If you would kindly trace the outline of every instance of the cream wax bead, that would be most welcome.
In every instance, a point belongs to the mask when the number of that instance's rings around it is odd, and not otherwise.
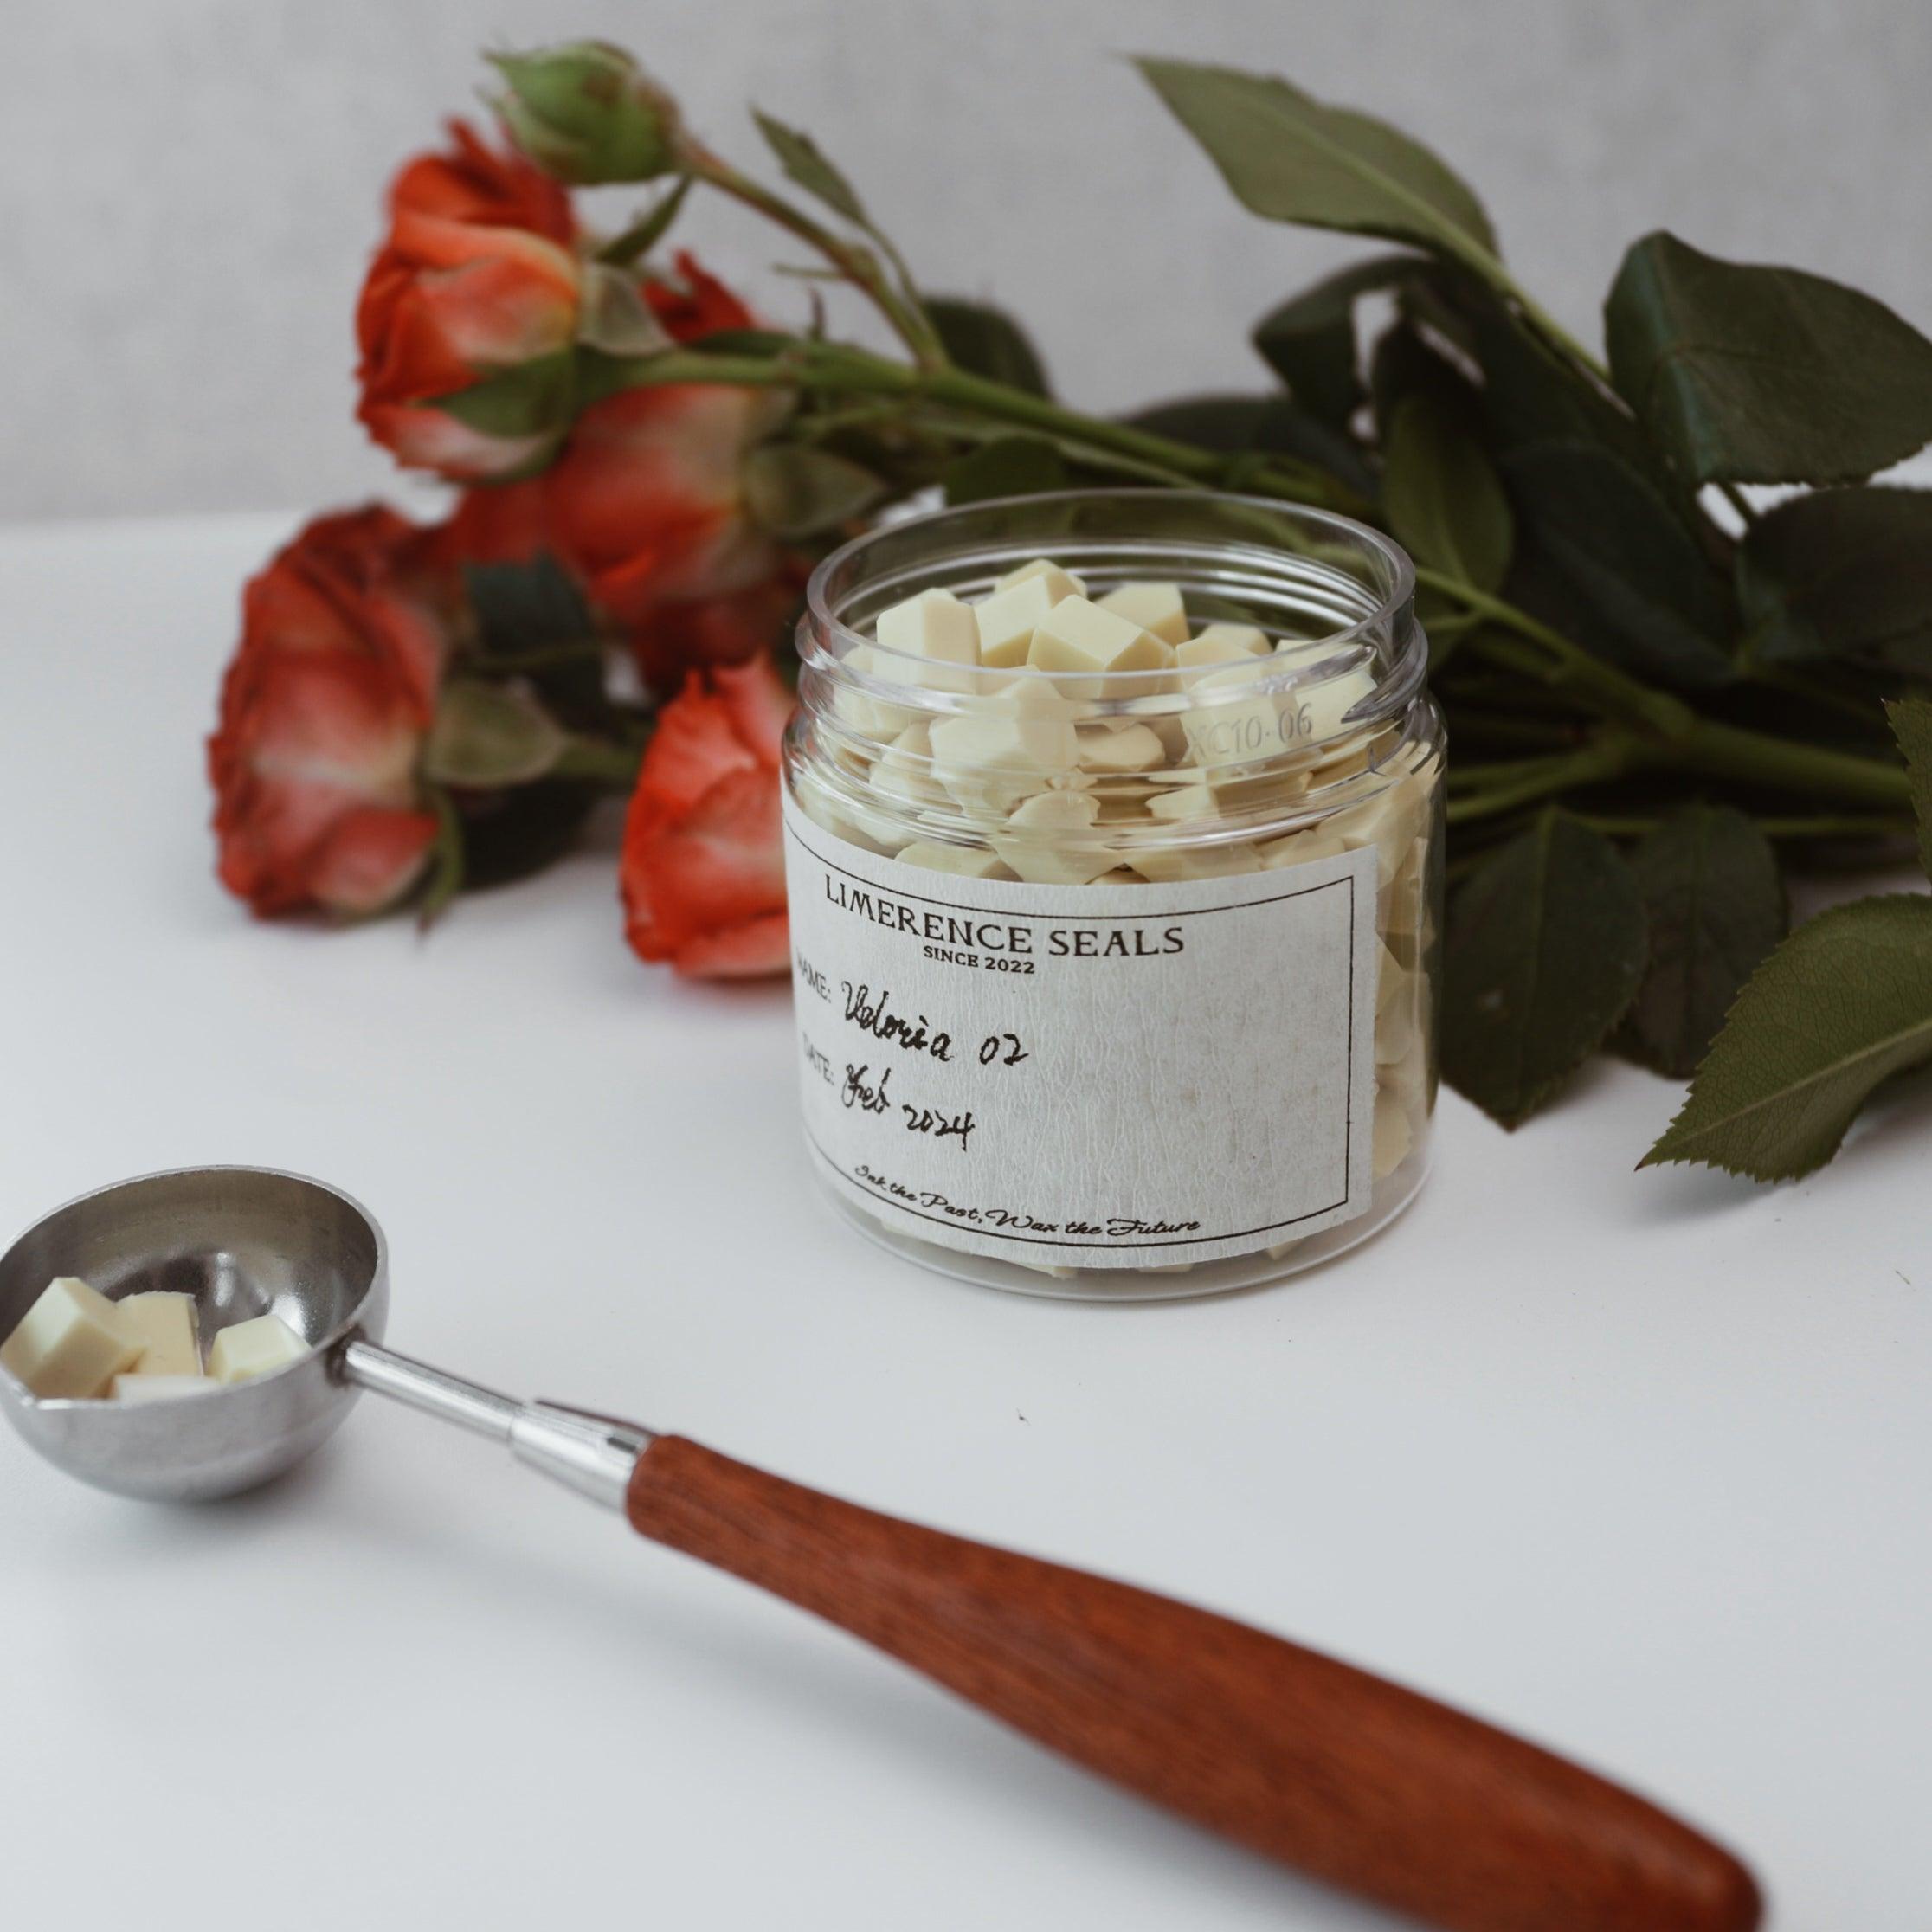
[[[142,1353],[133,1368],[137,1375],[171,1376],[199,1376],[203,1366],[194,1298],[184,1292],[144,1291],[126,1296],[115,1304],[122,1328],[142,1344]]]
[[[916,721],[919,714],[905,706],[850,686],[838,695],[838,705],[846,723],[856,733],[866,740],[893,737]],[[883,682],[891,683],[890,663],[869,647],[860,647],[853,654],[852,668],[854,673],[875,673]]]
[[[1051,612],[1056,602],[1046,578],[1036,574],[993,594],[973,608],[981,666],[995,668],[1016,667],[1027,662],[1035,631]]]
[[[1072,709],[1050,684],[1034,679],[1018,682],[967,711],[948,716],[931,727],[930,740],[932,773],[938,785],[966,811],[1003,816],[1025,799],[1048,788],[1051,781],[1072,776],[1079,766],[1079,746]]]
[[[228,1384],[263,1376],[300,1359],[309,1352],[308,1344],[300,1335],[271,1313],[221,1329],[214,1336],[208,1356],[208,1373],[216,1383]]]
[[[0,1345],[0,1366],[41,1399],[90,1399],[105,1394],[114,1377],[132,1368],[144,1352],[144,1341],[123,1322],[117,1306],[85,1281],[73,1276],[53,1278]]]
[[[929,589],[880,612],[875,634],[881,654],[892,654],[890,661],[882,655],[879,663],[903,676],[910,683],[941,690],[963,691],[972,687],[964,668],[979,667],[977,624],[971,609],[946,590]]]
[[[1157,734],[1146,724],[1130,722],[1117,725],[1077,728],[1078,761],[1083,772],[1119,775],[1144,773],[1160,767],[1166,759],[1165,747]]]
[[[1299,750],[1299,735],[1295,724],[1297,693],[1281,688],[1273,660],[1242,655],[1234,662],[1210,660],[1211,667],[1193,680],[1190,690],[1197,703],[1182,720],[1190,763],[1201,768],[1210,786],[1240,781],[1256,775],[1256,768],[1282,759],[1284,753]]]
[[[831,556],[814,574],[800,630],[801,705],[785,746],[788,879],[808,1155],[834,1202],[863,1233],[929,1267],[1013,1289],[1079,1297],[1172,1297],[1253,1284],[1336,1254],[1392,1220],[1414,1195],[1428,1163],[1434,1092],[1443,746],[1407,558],[1378,533],[1298,506],[1182,492],[1094,492],[965,506],[880,528]]]
[[[1087,884],[1114,867],[1116,855],[1100,844],[1095,834],[1098,802],[1088,792],[1049,790],[1022,802],[1008,817],[1006,834],[993,836],[994,850],[1019,879],[1038,884]]]
[[[1037,557],[1009,571],[996,581],[995,593],[1008,591],[1031,580],[1038,579],[1043,583],[1051,601],[1055,603],[1069,596],[1085,596],[1086,584],[1049,558]]]
[[[994,850],[949,845],[931,840],[916,840],[898,851],[898,862],[956,876],[984,879],[1010,878],[1014,876]]]
[[[1133,686],[1124,683],[1124,675],[1159,670],[1174,661],[1173,647],[1129,619],[1080,596],[1068,596],[1056,603],[1034,629],[1027,662],[1040,669],[1082,676],[1113,673],[1102,686],[1101,696],[1115,695]]]
[[[113,1400],[126,1404],[165,1401],[209,1393],[222,1386],[214,1377],[196,1372],[121,1374],[113,1378],[111,1392]]]
[[[1273,648],[1265,634],[1256,626],[1216,621],[1194,635],[1178,641],[1175,662],[1183,667],[1238,662],[1244,659],[1267,656]]]
[[[1190,635],[1188,619],[1180,588],[1172,583],[1130,582],[1097,600],[1098,608],[1121,616],[1173,647],[1188,644]]]

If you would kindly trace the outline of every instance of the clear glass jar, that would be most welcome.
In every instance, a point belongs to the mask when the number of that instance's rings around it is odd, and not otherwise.
[[[834,1203],[870,1237],[943,1272],[1028,1292],[1081,1298],[1171,1298],[1249,1285],[1323,1261],[1377,1231],[1413,1199],[1427,1170],[1435,1094],[1444,744],[1407,557],[1381,534],[1336,516],[1265,499],[1208,493],[1096,489],[983,503],[890,524],[849,544],[819,565],[799,629],[802,702],[786,740],[787,839],[808,1137]],[[1177,586],[1190,623],[1252,627],[1143,668],[1074,672],[1029,663],[990,667],[882,647],[873,630],[881,611],[931,590],[972,602],[1035,558],[1072,572],[1094,601],[1129,583]]]

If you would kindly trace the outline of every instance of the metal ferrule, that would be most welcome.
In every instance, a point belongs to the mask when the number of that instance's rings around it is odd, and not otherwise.
[[[651,1431],[620,1420],[548,1402],[521,1402],[358,1338],[345,1345],[339,1356],[341,1375],[350,1382],[506,1444],[518,1459],[595,1502],[621,1512],[638,1459],[654,1439]]]

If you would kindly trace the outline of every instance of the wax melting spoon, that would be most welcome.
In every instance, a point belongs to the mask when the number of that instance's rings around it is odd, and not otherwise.
[[[1760,1915],[1752,1878],[1729,1854],[1638,1797],[1465,1715],[1253,1628],[1137,1588],[896,1520],[766,1474],[681,1439],[567,1407],[509,1399],[381,1348],[388,1298],[385,1242],[375,1221],[346,1195],[311,1180],[269,1170],[218,1167],[148,1175],[86,1195],[37,1223],[0,1259],[0,1336],[9,1332],[53,1276],[78,1275],[113,1298],[150,1288],[190,1292],[207,1332],[270,1311],[305,1336],[314,1352],[274,1375],[212,1393],[148,1405],[35,1400],[0,1370],[7,1414],[35,1450],[71,1475],[127,1495],[177,1501],[214,1498],[264,1482],[319,1446],[365,1388],[506,1443],[518,1458],[617,1510],[641,1533],[743,1577],[845,1628],[1063,1755],[1250,1847],[1458,1932],[1748,1932]]]

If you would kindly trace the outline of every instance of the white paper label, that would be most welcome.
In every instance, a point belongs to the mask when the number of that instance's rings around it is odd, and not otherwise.
[[[862,852],[819,826],[786,799],[787,870],[806,1136],[834,1186],[892,1228],[949,1246],[1037,1265],[1134,1268],[1207,1261],[1298,1240],[1355,1217],[1371,1204],[1376,963],[1375,857],[1367,850],[1232,879],[1156,885],[1062,886],[965,879]]]

